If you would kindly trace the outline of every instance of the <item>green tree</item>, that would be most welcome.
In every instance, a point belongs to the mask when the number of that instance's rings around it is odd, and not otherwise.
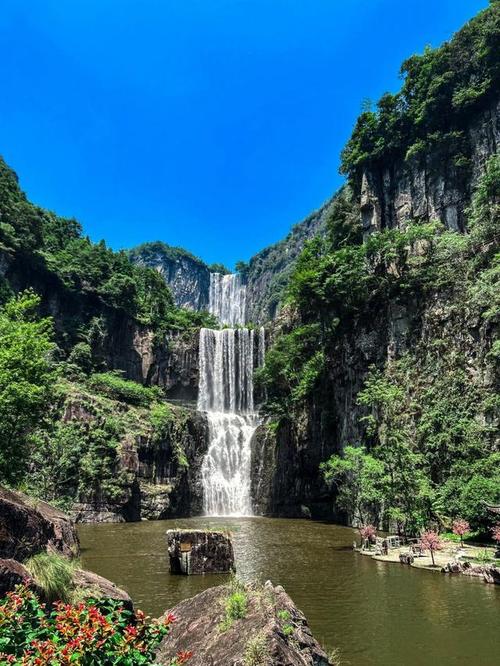
[[[346,446],[342,456],[334,455],[320,466],[326,481],[336,487],[337,493],[335,501],[338,508],[346,512],[351,518],[353,524],[362,525],[372,520],[378,522],[385,492],[384,488],[386,483],[384,468],[383,464],[371,455],[367,453],[364,447]]]
[[[53,348],[52,336],[53,332],[52,321],[48,318],[38,319],[35,313],[40,301],[39,297],[31,292],[26,292],[6,303],[0,310],[0,480],[12,484],[21,481],[26,471],[26,463],[29,457],[31,444],[30,435],[51,402],[55,370],[50,358],[50,353]]]

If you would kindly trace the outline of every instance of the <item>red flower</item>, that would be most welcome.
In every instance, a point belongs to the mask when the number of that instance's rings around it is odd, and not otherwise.
[[[177,662],[180,665],[186,663],[193,655],[192,651],[180,651],[182,652],[178,652],[176,656]]]
[[[176,618],[172,613],[168,613],[163,620],[163,623],[166,627],[167,626],[175,622],[176,622]]]

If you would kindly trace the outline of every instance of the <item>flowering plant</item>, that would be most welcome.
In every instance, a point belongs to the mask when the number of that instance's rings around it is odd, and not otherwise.
[[[66,665],[87,666],[98,664],[102,666],[134,666],[151,664],[154,659],[155,650],[175,619],[171,614],[160,620],[151,620],[142,611],[130,612],[119,603],[108,599],[96,601],[89,600],[74,605],[58,602],[47,608],[26,583],[19,586],[0,601],[0,664],[19,664],[25,666],[62,666]],[[191,656],[190,652],[182,652],[168,666],[179,666],[186,663]]]
[[[434,553],[439,550],[443,549],[443,543],[439,536],[439,534],[431,530],[423,532],[420,539],[420,544],[423,550],[426,550],[430,551],[433,566],[435,566],[435,562]]]
[[[373,525],[369,524],[361,527],[360,530],[361,537],[365,540],[369,541],[370,543],[375,541],[376,533],[376,529]]]
[[[470,532],[470,526],[468,522],[464,519],[459,518],[454,520],[452,525],[452,529],[454,534],[460,536],[461,545],[463,545],[463,539],[464,535]]]

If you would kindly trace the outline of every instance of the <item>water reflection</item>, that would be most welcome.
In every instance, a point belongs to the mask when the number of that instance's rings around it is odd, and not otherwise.
[[[226,528],[232,531],[239,576],[246,580],[270,579],[276,584],[282,584],[306,615],[317,638],[327,647],[340,647],[345,661],[354,666],[419,666],[423,664],[496,666],[500,641],[500,590],[475,579],[442,576],[431,572],[411,570],[402,566],[377,562],[352,552],[353,531],[347,528],[305,521],[250,518],[216,520],[198,519],[151,522],[122,525],[89,525],[80,527],[84,565],[126,588],[140,607],[153,614],[158,614],[185,598],[226,580],[224,576],[185,577],[168,575],[165,530],[176,527]]]

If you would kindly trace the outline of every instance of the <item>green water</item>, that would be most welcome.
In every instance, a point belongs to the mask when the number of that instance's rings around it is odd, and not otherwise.
[[[168,569],[165,533],[170,528],[228,527],[232,530],[238,574],[245,580],[268,579],[283,586],[306,616],[317,639],[327,648],[340,647],[344,666],[497,666],[500,662],[500,589],[476,579],[459,576],[453,577],[375,561],[355,553],[350,549],[356,532],[348,528],[308,521],[256,518],[222,519],[192,519],[110,525],[82,525],[79,530],[82,545],[84,566],[112,580],[129,592],[138,606],[152,615],[158,615],[178,602],[227,579],[221,576],[170,576]]]

